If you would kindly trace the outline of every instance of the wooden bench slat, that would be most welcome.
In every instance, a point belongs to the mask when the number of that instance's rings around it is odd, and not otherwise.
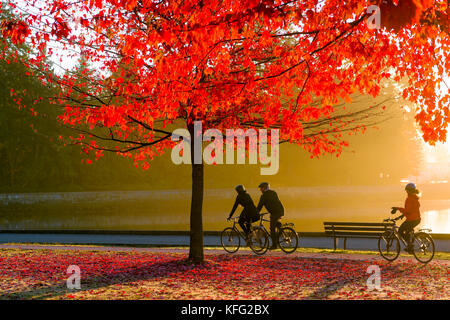
[[[349,233],[343,232],[333,232],[329,231],[331,232],[326,232],[326,234],[332,235],[337,237],[341,237],[346,236],[344,237],[359,236],[378,237],[384,233],[382,232],[375,232],[371,233],[359,232],[353,232]]]
[[[333,230],[340,231],[373,231],[384,232],[386,229],[386,227],[353,227],[355,226],[349,227],[339,227],[327,226],[323,229],[325,229],[325,231]]]
[[[391,226],[394,224],[392,223],[367,223],[349,222],[323,222],[324,225],[346,226]]]

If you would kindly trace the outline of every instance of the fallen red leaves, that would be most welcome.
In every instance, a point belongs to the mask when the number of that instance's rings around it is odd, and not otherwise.
[[[450,295],[449,269],[447,264],[437,262],[427,266],[423,266],[413,261],[400,261],[393,264],[380,263],[381,273],[381,291],[369,291],[365,285],[369,275],[365,270],[374,262],[339,259],[322,259],[304,258],[289,256],[211,255],[204,265],[194,265],[186,263],[182,255],[169,253],[65,251],[47,250],[1,250],[0,255],[0,299],[133,299],[448,299]],[[81,270],[81,290],[70,290],[66,288],[67,270],[68,265],[78,265]]]

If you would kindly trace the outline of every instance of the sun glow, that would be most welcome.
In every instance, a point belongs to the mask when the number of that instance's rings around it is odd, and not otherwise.
[[[450,163],[450,141],[447,139],[448,140],[444,143],[436,143],[436,145],[432,146],[422,141],[422,145],[425,158],[425,162],[430,163]]]
[[[450,233],[450,210],[442,210],[438,211],[434,210],[423,212],[422,217],[422,221],[419,228],[431,228],[433,233]]]
[[[441,142],[437,143],[433,146],[431,146],[423,141],[423,139],[419,139],[421,140],[426,163],[450,163],[450,135],[448,134],[450,131],[450,124],[447,128],[447,136],[446,142],[442,143]],[[439,100],[440,99],[450,94],[450,78],[447,72],[444,72],[440,85],[436,88],[436,92]],[[418,131],[418,135],[421,136],[419,129]],[[408,112],[410,110],[405,110]]]
[[[427,182],[433,184],[441,184],[448,185],[448,181],[450,181],[450,135],[448,134],[446,143],[437,143],[433,146],[429,145],[428,143],[424,142],[422,138],[418,138],[420,139],[422,158],[420,166],[420,175],[422,182]],[[450,127],[449,125],[448,132],[449,132]]]

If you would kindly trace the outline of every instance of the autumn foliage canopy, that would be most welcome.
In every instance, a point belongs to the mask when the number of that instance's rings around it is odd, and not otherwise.
[[[300,1],[266,0],[184,0],[156,1],[152,0],[20,1],[9,0],[8,7],[15,12],[15,19],[1,21],[1,34],[15,43],[28,42],[34,50],[34,57],[25,61],[43,82],[50,82],[64,89],[55,101],[66,106],[60,121],[67,125],[84,129],[75,140],[82,144],[86,152],[95,151],[99,157],[104,150],[116,151],[125,155],[134,150],[134,159],[147,167],[147,161],[174,143],[170,141],[170,126],[182,123],[187,126],[195,120],[202,120],[204,128],[279,128],[281,140],[300,144],[313,154],[338,153],[345,144],[343,132],[362,129],[343,114],[340,102],[350,102],[353,94],[358,93],[377,97],[385,80],[407,83],[400,88],[403,97],[416,105],[416,118],[426,142],[444,141],[449,120],[449,98],[442,86],[450,66],[449,51],[449,9],[447,1],[415,0],[377,1],[304,0]],[[91,73],[65,71],[62,76],[45,69],[45,59],[50,56],[64,67],[68,57],[81,55],[96,69]],[[381,8],[381,29],[367,28],[368,7],[374,4]]]

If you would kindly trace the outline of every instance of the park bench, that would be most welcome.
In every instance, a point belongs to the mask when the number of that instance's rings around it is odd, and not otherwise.
[[[376,223],[354,222],[323,222],[326,236],[334,238],[334,251],[337,247],[337,242],[339,238],[344,238],[344,249],[346,249],[347,238],[378,238],[387,230],[392,227],[393,223]]]

